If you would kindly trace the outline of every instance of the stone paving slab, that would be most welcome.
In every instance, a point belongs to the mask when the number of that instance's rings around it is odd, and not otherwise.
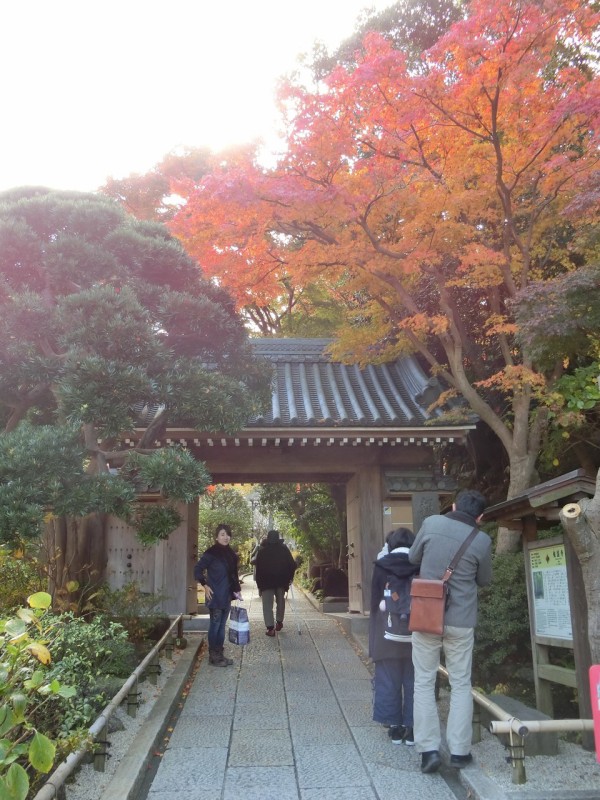
[[[455,795],[443,779],[442,774],[426,775],[421,774],[418,765],[419,761],[415,760],[415,769],[403,771],[378,764],[367,764],[377,795],[382,798],[398,798],[401,794],[402,800],[451,800],[455,800]]]
[[[229,744],[231,733],[232,715],[216,716],[211,717],[208,724],[201,714],[180,715],[174,730],[169,739],[169,749],[186,748],[195,748],[200,745],[204,748],[216,747],[221,748],[227,748]]]
[[[351,744],[354,740],[353,734],[346,724],[341,714],[332,719],[319,716],[295,716],[290,722],[292,739],[295,746],[308,745],[317,745],[323,747],[340,744]]]
[[[235,693],[231,692],[213,692],[209,691],[201,696],[188,696],[182,712],[184,715],[197,713],[201,713],[205,716],[220,716],[230,714],[234,706],[235,700]]]
[[[238,706],[235,713],[233,724],[234,731],[245,728],[260,732],[263,729],[275,729],[279,728],[287,731],[289,728],[289,721],[287,711],[283,708],[266,706],[262,703],[258,704],[247,704],[243,706]]]
[[[322,788],[313,788],[301,789],[301,800],[360,800],[378,800],[378,797],[370,787],[361,787],[359,798],[356,789],[349,787],[341,788],[328,788],[325,795]]]
[[[296,764],[298,773],[298,783],[301,788],[323,788],[321,789],[352,787],[356,788],[370,786],[370,778],[361,760],[359,752],[354,744],[345,744],[324,746],[312,744],[295,747]]]
[[[350,679],[346,677],[330,681],[337,698],[341,698],[354,699],[358,697],[372,696],[373,692],[372,678],[369,674],[368,678]]]
[[[294,762],[291,739],[288,732],[280,729],[266,729],[261,731],[258,736],[255,730],[244,729],[234,731],[231,740],[228,765],[232,767],[249,766],[293,766]]]
[[[197,786],[186,790],[185,800],[221,800],[222,794],[221,790],[211,789],[206,789],[201,786]],[[148,800],[183,800],[181,792],[178,791],[170,792],[161,791],[150,791],[147,796]]]
[[[280,767],[253,767],[249,768],[233,767],[228,769],[225,782],[225,800],[280,800],[299,800],[299,796],[294,767],[290,766]]]
[[[176,791],[185,797],[200,786],[205,790],[212,791],[221,791],[228,757],[228,751],[226,747],[221,748],[205,747],[200,742],[194,750],[180,748],[166,751],[152,785],[151,791],[155,793]]]

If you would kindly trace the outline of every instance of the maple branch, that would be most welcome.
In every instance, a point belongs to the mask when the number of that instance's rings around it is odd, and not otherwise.
[[[447,110],[441,103],[436,101],[426,92],[420,92],[413,90],[414,95],[428,103],[437,110],[455,126],[479,140],[483,142],[489,141],[489,136],[482,136],[477,130],[470,127],[461,122],[456,116]]]
[[[512,442],[512,435],[510,430],[504,423],[501,418],[481,396],[474,387],[465,373],[462,348],[457,342],[449,346],[449,341],[444,342],[443,337],[437,336],[448,358],[449,368],[444,368],[422,341],[420,341],[413,331],[403,329],[415,348],[444,379],[451,386],[459,391],[473,411],[494,431],[509,453]]]
[[[444,342],[444,337],[440,335],[439,338],[445,349],[448,349],[449,343],[448,338],[466,354],[472,364],[476,365],[478,361],[477,354],[466,332],[460,316],[457,311],[456,306],[448,291],[442,275],[435,268],[431,267],[426,270],[434,277],[439,291],[440,308],[449,322],[450,326],[450,334]]]
[[[442,376],[448,385],[454,388],[458,388],[454,377],[450,371],[445,367],[441,363],[423,341],[419,339],[413,331],[409,329],[403,329],[403,332],[411,342],[416,352],[418,352],[425,358],[432,368],[435,374]]]
[[[513,433],[501,418],[476,390],[465,371],[464,347],[453,305],[447,292],[440,292],[440,304],[451,324],[452,335],[437,334],[437,338],[445,351],[450,370],[443,367],[423,342],[420,341],[414,332],[407,328],[402,329],[417,351],[421,353],[431,366],[438,371],[451,386],[459,391],[476,414],[492,428],[509,452],[513,442]],[[396,290],[408,310],[418,314],[419,310],[413,300],[400,284],[396,284]],[[526,402],[532,402],[529,395]],[[392,275],[387,282],[392,283]]]
[[[333,236],[325,231],[322,227],[311,221],[300,222],[298,219],[288,222],[279,221],[278,227],[281,233],[292,236],[302,236],[309,233],[315,240],[324,244],[333,245],[339,244],[338,240]]]
[[[367,209],[364,213],[357,221],[358,226],[362,229],[376,252],[395,260],[404,260],[411,254],[408,252],[395,252],[382,245],[380,241],[371,230],[367,221],[367,217],[370,212],[375,201],[373,201],[368,204]]]
[[[514,364],[512,353],[507,337],[504,333],[497,333],[500,350],[505,363],[505,364],[510,365]],[[500,299],[497,287],[492,287],[489,293],[490,307],[493,313],[499,315],[503,315]]]
[[[381,155],[384,158],[399,161],[403,164],[423,168],[433,176],[439,183],[444,183],[443,174],[436,170],[426,157],[421,137],[413,124],[410,124],[410,130],[412,131],[416,145],[416,150],[419,155],[419,160],[414,160],[401,155],[397,153],[379,148],[373,142],[363,139],[358,142],[367,147],[375,154]],[[385,131],[389,136],[393,138],[399,139],[401,143],[405,143],[404,139],[391,131]]]

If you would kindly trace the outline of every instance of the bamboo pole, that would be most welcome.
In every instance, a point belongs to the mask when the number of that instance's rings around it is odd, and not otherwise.
[[[509,734],[511,730],[516,732],[525,730],[521,735],[528,735],[529,733],[571,731],[588,731],[594,729],[594,725],[593,720],[571,719],[562,719],[521,721],[514,718],[504,721],[492,721],[490,724],[490,731],[494,734]],[[515,725],[519,730],[515,731]]]
[[[584,719],[534,720],[523,721],[511,715],[476,689],[471,690],[474,701],[498,719],[490,721],[490,732],[495,735],[500,734],[509,734],[509,742],[510,760],[513,773],[512,783],[521,784],[526,782],[526,778],[524,762],[524,739],[529,733],[571,731],[594,731],[594,725],[593,720]],[[444,677],[448,678],[448,672],[445,667],[441,666],[437,669]]]

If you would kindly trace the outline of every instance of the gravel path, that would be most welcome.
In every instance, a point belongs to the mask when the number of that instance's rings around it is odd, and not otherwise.
[[[600,765],[596,760],[595,753],[586,751],[578,745],[558,739],[559,754],[555,756],[529,756],[525,758],[526,783],[522,785],[512,784],[512,770],[510,764],[504,761],[508,753],[494,735],[484,730],[482,736],[482,742],[473,746],[472,750],[480,770],[493,782],[494,786],[510,798],[526,798],[528,794],[550,799],[552,791],[566,800],[574,796],[574,792],[591,791],[590,797],[600,798]]]
[[[572,800],[579,797],[589,800],[600,800],[600,765],[596,760],[596,754],[585,750],[577,744],[558,739],[558,754],[554,756],[525,756],[526,783],[521,785],[512,784],[512,768],[507,759],[509,752],[499,739],[482,726],[482,741],[471,746],[476,766],[473,770],[465,770],[463,775],[467,784],[472,783],[473,795],[484,800],[529,800]],[[445,720],[448,708],[449,694],[446,689],[442,689],[439,703],[441,720]]]

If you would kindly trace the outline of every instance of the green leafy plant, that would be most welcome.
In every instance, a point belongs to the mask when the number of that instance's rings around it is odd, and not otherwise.
[[[46,710],[52,708],[59,699],[65,700],[75,696],[76,690],[51,677],[49,670],[52,658],[49,646],[56,629],[56,621],[48,613],[51,602],[50,594],[39,592],[28,597],[29,608],[19,608],[15,617],[0,620],[0,797],[7,800],[25,800],[31,785],[52,769],[56,754],[56,741],[34,718],[43,719]]]
[[[173,506],[160,504],[151,505],[145,504],[139,504],[133,522],[137,537],[144,546],[150,547],[167,538],[182,523],[182,517]]]
[[[81,586],[78,581],[69,581],[62,587],[55,590],[54,602],[53,606],[55,610],[66,613],[71,612],[79,616],[84,616],[88,615],[96,609],[96,601],[99,595],[99,591],[96,585],[90,581],[87,585]],[[95,576],[94,571],[90,575]]]
[[[192,502],[206,487],[210,482],[210,476],[204,464],[194,458],[192,454],[179,447],[168,447],[143,456],[138,453],[128,454],[122,473],[133,479],[140,488],[144,489],[149,488],[159,491],[163,497],[170,497],[188,502]]]
[[[579,466],[577,454],[582,447],[586,449],[597,449],[600,439],[600,387],[598,381],[600,373],[600,363],[596,360],[585,366],[576,367],[555,382],[552,392],[546,400],[550,425],[542,455],[541,466],[549,471],[559,466],[564,469],[572,466]]]
[[[5,547],[0,547],[0,573],[2,577],[0,584],[0,609],[5,611],[18,608],[24,604],[28,596],[36,592],[44,590],[48,581],[43,566],[37,559],[34,553],[22,550],[12,551]]]
[[[86,731],[102,709],[120,687],[123,681],[134,669],[137,661],[134,647],[128,640],[127,632],[123,626],[100,615],[88,622],[72,613],[63,613],[57,619],[57,633],[53,645],[54,662],[49,671],[49,677],[76,686],[76,694],[66,703],[59,702],[53,710],[54,714],[50,718],[46,712],[46,725],[64,737],[77,730]]]

